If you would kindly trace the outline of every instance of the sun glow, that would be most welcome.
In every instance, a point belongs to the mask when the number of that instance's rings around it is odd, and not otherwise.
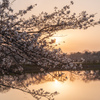
[[[62,83],[55,79],[54,83],[54,87],[60,88],[62,85]]]
[[[59,84],[58,80],[55,80],[55,84]]]
[[[56,38],[56,43],[60,43],[61,42],[61,38],[56,37],[55,40]]]
[[[50,40],[54,40],[55,45],[56,44],[60,44],[62,42],[61,37],[55,37]]]

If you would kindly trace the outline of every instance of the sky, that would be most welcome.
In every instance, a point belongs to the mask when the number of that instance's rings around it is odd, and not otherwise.
[[[68,53],[75,52],[80,52],[78,51],[83,52],[84,50],[95,51],[100,51],[100,25],[97,26],[89,28],[86,30],[77,30],[79,29],[74,30],[70,29],[70,30],[59,31],[57,34],[57,35],[62,34],[65,36],[63,37],[53,37],[57,40],[57,44],[58,42],[62,45],[58,46],[61,47],[63,51]],[[13,3],[12,8],[14,8],[16,12],[17,11],[21,9],[25,9],[28,6],[32,4],[37,4],[37,5],[31,12],[30,11],[26,17],[30,17],[32,14],[36,14],[37,16],[40,12],[44,11],[45,13],[45,11],[49,13],[53,12],[55,6],[59,8],[57,9],[60,9],[67,4],[70,4],[70,0],[17,0]],[[87,11],[87,13],[92,14],[93,14],[97,13],[95,19],[95,20],[99,20],[100,16],[100,0],[73,0],[75,5],[71,6],[71,12],[74,12],[78,14],[79,13],[83,11]],[[12,0],[11,0],[9,1],[14,1]],[[65,43],[62,42],[65,41]]]

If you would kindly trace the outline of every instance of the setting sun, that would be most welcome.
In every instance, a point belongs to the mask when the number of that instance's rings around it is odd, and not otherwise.
[[[61,37],[54,37],[50,40],[54,40],[56,41],[53,43],[58,44],[65,42],[61,39],[64,39]]]

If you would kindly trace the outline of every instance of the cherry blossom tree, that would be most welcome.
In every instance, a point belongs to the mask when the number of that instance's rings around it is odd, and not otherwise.
[[[24,15],[25,15],[30,11],[36,6],[36,4],[32,5],[31,5],[24,10],[19,10],[19,12],[15,13],[14,12],[10,4],[11,4],[9,0],[2,0],[0,4],[0,72],[4,73],[3,74],[11,72],[11,71],[16,72],[20,71],[21,73],[23,70],[23,64],[29,63],[39,66],[41,71],[46,71],[50,69],[59,67],[62,68],[67,69],[71,69],[76,68],[77,65],[70,59],[67,57],[66,53],[63,53],[59,47],[59,49],[55,49],[55,40],[50,40],[50,36],[51,37],[57,32],[60,30],[73,29],[86,29],[92,26],[94,26],[100,24],[100,21],[95,21],[94,18],[95,14],[88,15],[86,11],[82,11],[77,17],[76,13],[71,14],[70,7],[70,6],[74,4],[74,3],[72,0],[69,5],[64,6],[62,9],[58,10],[56,6],[54,9],[54,13],[53,11],[50,15],[46,12],[41,12],[38,16],[34,15],[32,15],[29,19],[25,19]]]

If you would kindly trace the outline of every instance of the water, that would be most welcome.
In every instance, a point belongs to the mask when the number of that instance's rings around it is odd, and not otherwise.
[[[10,76],[0,76],[0,100],[36,100],[36,98],[38,98],[43,97],[39,100],[49,100],[46,98],[51,98],[48,96],[53,95],[53,98],[50,99],[56,98],[54,99],[57,100],[100,100],[100,71],[94,71],[90,70],[92,71],[80,71],[82,72],[76,71],[62,71],[49,73],[45,74],[41,73],[37,74],[27,74],[16,76],[12,75],[14,76],[8,75]],[[33,89],[33,93],[32,91]],[[53,94],[50,94],[51,93]]]

